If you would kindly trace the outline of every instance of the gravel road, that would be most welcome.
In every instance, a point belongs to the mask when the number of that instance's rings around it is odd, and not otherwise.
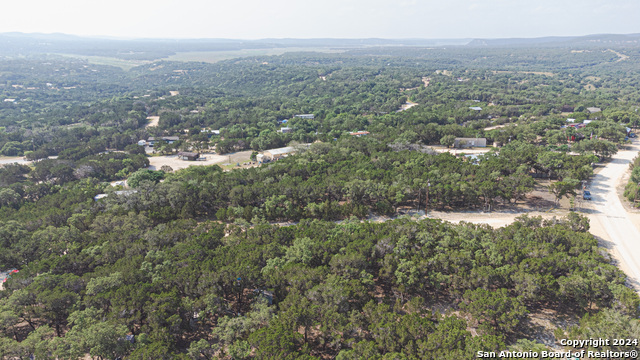
[[[629,163],[638,154],[639,146],[635,144],[624,151],[619,151],[607,165],[597,174],[593,178],[588,186],[592,194],[592,199],[587,206],[586,210],[591,222],[591,232],[598,237],[602,245],[610,250],[621,268],[629,277],[629,283],[640,292],[640,230],[638,226],[640,222],[637,214],[628,213],[621,202],[616,189],[628,169]]]

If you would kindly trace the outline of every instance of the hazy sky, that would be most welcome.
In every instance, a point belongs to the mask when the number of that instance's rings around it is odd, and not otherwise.
[[[314,1],[266,0],[205,0],[109,0],[100,2],[88,0],[18,0],[3,2],[0,18],[0,32],[26,32],[61,33],[98,36],[173,38],[230,38],[253,39],[273,37],[310,38],[328,37],[335,38],[489,38],[579,35],[610,33],[624,34],[640,32],[640,0],[395,0],[318,0]]]

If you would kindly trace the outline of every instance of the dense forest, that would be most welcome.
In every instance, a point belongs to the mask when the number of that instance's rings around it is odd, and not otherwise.
[[[628,142],[639,122],[640,53],[637,47],[573,43],[549,46],[357,47],[338,53],[303,52],[228,60],[215,63],[153,61],[127,70],[55,54],[0,55],[0,154],[22,162],[0,166],[0,273],[14,269],[0,291],[0,359],[78,359],[87,355],[99,359],[474,359],[478,351],[558,349],[555,339],[640,338],[639,297],[590,232],[588,219],[576,213],[548,220],[525,216],[502,228],[400,216],[400,208],[489,211],[498,205],[523,203],[541,178],[557,201],[573,196],[594,173],[594,164],[605,162]],[[156,152],[207,151],[226,154],[244,150],[261,151],[291,145],[298,154],[262,166],[229,170],[216,165],[153,170],[140,139],[178,135],[179,141],[156,143]],[[431,150],[452,146],[456,138],[486,138],[492,150],[474,157]],[[551,319],[572,319],[541,338],[534,317],[552,312]],[[636,201],[640,182],[637,158],[625,196]],[[147,127],[149,116],[159,116],[157,126]],[[383,222],[366,221],[372,215],[386,216]],[[127,187],[113,182],[127,179]],[[364,130],[368,136],[349,135]]]

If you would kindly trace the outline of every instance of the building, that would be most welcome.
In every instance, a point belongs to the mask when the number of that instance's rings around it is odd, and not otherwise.
[[[102,193],[103,194],[98,194],[95,196],[94,197],[94,201],[97,201],[104,198],[108,196],[108,194]]]
[[[140,146],[146,146],[147,144],[148,143],[144,140],[139,140],[137,144]]]
[[[305,119],[314,119],[314,114],[297,114],[299,115],[295,115],[295,117]]]
[[[479,111],[483,110],[482,109],[481,107],[469,107],[470,110]]]
[[[194,161],[200,158],[200,153],[190,152],[178,152],[178,158],[189,161]]]
[[[292,133],[293,131],[293,129],[288,127],[282,127],[280,130],[281,133]]]
[[[149,146],[153,146],[156,141],[161,141],[159,140],[165,141],[170,144],[173,144],[174,142],[179,140],[179,137],[177,136],[164,136],[159,139],[157,139],[154,137],[149,137],[149,140],[148,138],[147,142]]]
[[[486,147],[486,138],[455,138],[454,143],[454,148],[460,148],[481,147]]]
[[[589,107],[585,109],[587,110],[587,111],[591,113],[601,112],[601,109],[597,107]]]
[[[367,131],[359,131],[357,132],[350,132],[349,135],[353,136],[362,137],[360,136],[365,136],[371,134]]]
[[[282,158],[292,154],[296,152],[296,149],[293,147],[284,147],[282,148],[272,149],[264,151],[263,154],[264,156],[263,161],[274,161]]]

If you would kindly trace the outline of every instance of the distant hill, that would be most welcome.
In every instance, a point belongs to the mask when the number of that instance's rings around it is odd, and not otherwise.
[[[636,47],[640,45],[640,34],[602,34],[598,35],[593,35],[569,37],[551,37],[529,38],[484,39],[474,39],[466,45],[472,47],[537,47],[541,46],[548,47],[609,47],[613,46],[620,47]]]

